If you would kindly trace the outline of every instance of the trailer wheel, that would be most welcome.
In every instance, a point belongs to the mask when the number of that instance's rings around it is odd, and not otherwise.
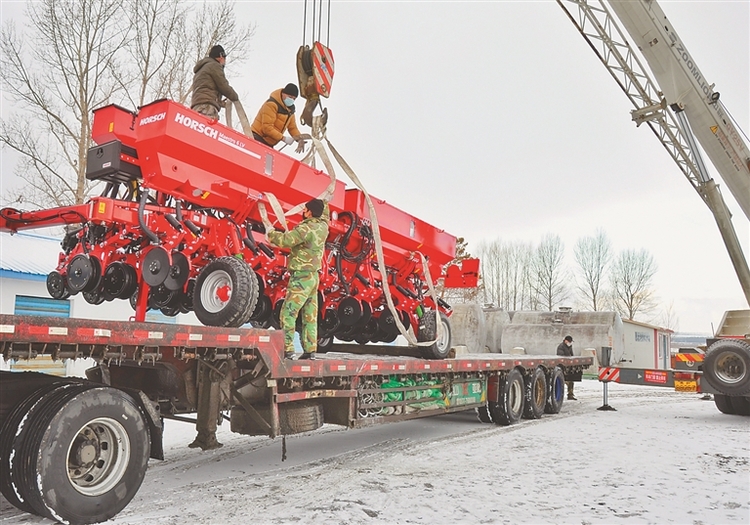
[[[493,421],[489,408],[485,404],[485,406],[478,407],[475,409],[478,420],[483,423],[492,423]]]
[[[34,415],[26,449],[23,455],[25,478],[29,481],[28,494],[32,506],[49,519],[78,524],[106,521],[119,513],[131,500],[139,489],[144,478],[150,453],[150,439],[148,425],[136,402],[127,394],[114,388],[80,385],[67,391],[54,391],[46,396],[49,400],[46,409]]]
[[[492,416],[493,421],[497,424],[506,426],[517,423],[520,419],[524,411],[525,391],[523,376],[518,369],[511,369],[500,382],[500,401],[487,403]]]
[[[421,320],[417,340],[420,342],[435,340],[437,336],[437,320],[438,318],[442,326],[440,337],[432,345],[419,347],[424,358],[429,359],[446,359],[451,349],[451,330],[448,318],[443,312],[439,312],[439,317],[435,310],[426,310]]]
[[[317,401],[302,401],[291,403],[287,408],[280,404],[279,418],[280,416],[280,427],[282,434],[292,434],[310,431],[318,429],[324,424],[323,407],[321,403]]]
[[[725,395],[716,393],[718,394],[714,394],[714,401],[717,408],[722,413],[731,415],[735,414],[734,408],[730,400],[730,396]]]
[[[741,396],[730,396],[730,402],[733,408],[735,414],[743,416],[750,416],[750,398]]]
[[[564,399],[565,385],[564,374],[561,368],[558,366],[551,371],[548,387],[547,399],[544,411],[549,414],[555,414],[559,413],[562,407]]]
[[[546,376],[544,370],[540,367],[531,371],[525,382],[525,393],[523,418],[528,419],[540,419],[544,413],[547,399],[547,391]]]
[[[34,514],[38,514],[28,502],[26,497],[22,496],[20,488],[14,490],[14,485],[18,487],[18,481],[14,482],[14,478],[20,474],[18,448],[25,441],[25,437],[28,433],[28,425],[26,425],[26,417],[30,410],[35,406],[49,393],[71,383],[67,380],[57,381],[53,379],[40,378],[41,386],[28,396],[12,410],[4,420],[0,434],[0,491],[8,502],[20,510]]]
[[[744,341],[727,339],[718,341],[709,347],[703,363],[703,373],[709,385],[721,394],[741,396],[750,394],[750,344]]]
[[[222,257],[213,261],[204,267],[197,278],[194,294],[194,312],[203,325],[223,327],[239,327],[247,322],[255,307],[258,297],[258,283],[253,271],[242,261],[234,257]]]

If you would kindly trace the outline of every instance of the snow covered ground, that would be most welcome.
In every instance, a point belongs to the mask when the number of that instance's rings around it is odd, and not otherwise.
[[[470,412],[354,430],[328,425],[315,432],[286,438],[287,460],[281,462],[282,440],[230,434],[228,424],[220,427],[219,438],[226,446],[213,452],[198,452],[185,446],[194,437],[191,425],[168,421],[165,434],[166,461],[152,461],[141,489],[129,506],[108,525],[265,524],[454,524],[458,523],[559,524],[750,524],[750,418],[720,414],[712,401],[702,401],[699,396],[650,387],[610,384],[608,403],[618,411],[597,411],[602,404],[601,384],[587,380],[577,386],[578,401],[566,401],[560,414],[507,427],[480,424]],[[3,498],[0,502],[0,523],[50,523],[42,519],[17,512]]]

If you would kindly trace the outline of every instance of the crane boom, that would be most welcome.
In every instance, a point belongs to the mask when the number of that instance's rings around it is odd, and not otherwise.
[[[731,214],[716,184],[706,169],[694,139],[698,140],[745,214],[750,220],[750,150],[713,88],[706,81],[655,0],[609,0],[609,4],[641,51],[658,82],[653,81],[647,70],[643,67],[603,0],[557,0],[560,5],[634,105],[631,118],[639,125],[645,122],[659,139],[683,173],[713,214],[747,301],[750,305],[750,270],[731,220]],[[578,5],[578,17],[568,9],[566,4]]]
[[[668,104],[677,104],[684,112],[697,139],[740,206],[746,217],[750,220],[750,149],[720,100],[719,94],[703,75],[656,0],[609,0],[611,7],[645,58]]]

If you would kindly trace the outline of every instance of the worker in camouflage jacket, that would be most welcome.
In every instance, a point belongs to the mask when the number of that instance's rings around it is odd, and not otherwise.
[[[290,250],[287,267],[289,278],[286,296],[280,312],[280,322],[284,335],[285,358],[292,359],[295,355],[293,342],[297,318],[301,311],[302,319],[301,344],[304,351],[300,359],[314,359],[317,347],[318,298],[317,294],[321,264],[328,232],[328,216],[326,203],[319,199],[314,199],[306,203],[303,213],[303,219],[292,231],[282,232],[273,230],[269,221],[265,223],[268,240],[273,245]]]
[[[232,101],[238,101],[238,94],[229,84],[225,76],[224,69],[226,61],[226,54],[222,46],[216,45],[211,48],[208,57],[197,62],[194,68],[194,76],[192,90],[191,109],[213,119],[218,119],[219,111],[222,106],[222,96]]]

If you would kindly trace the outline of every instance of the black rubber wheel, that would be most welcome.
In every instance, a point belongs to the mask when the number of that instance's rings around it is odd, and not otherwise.
[[[750,397],[735,396],[730,397],[730,402],[734,410],[735,414],[743,416],[750,416]]]
[[[324,422],[322,403],[316,401],[299,401],[279,404],[279,417],[280,433],[284,435],[295,434],[315,430],[321,427]],[[262,428],[241,406],[232,407],[230,419],[232,432],[248,435],[267,435],[267,431]],[[270,425],[271,420],[269,407],[265,405],[253,405],[259,415]]]
[[[544,368],[538,367],[530,372],[525,382],[525,393],[523,418],[528,419],[537,419],[541,418],[545,411],[548,391],[547,392],[546,376]]]
[[[714,394],[714,401],[716,406],[719,411],[725,414],[735,414],[734,408],[731,402],[731,397],[726,395],[720,394],[716,393],[718,394]]]
[[[67,391],[56,391],[46,396],[50,401],[46,410],[40,411],[33,417],[27,446],[23,455],[26,478],[31,481],[28,494],[31,505],[49,519],[75,524],[94,523],[108,520],[120,512],[132,499],[140,487],[146,472],[150,451],[149,429],[144,416],[134,400],[126,393],[110,387],[80,385]]]
[[[475,410],[478,420],[483,423],[492,423],[493,421],[489,408],[486,405],[481,407],[477,407]]]
[[[741,340],[725,339],[716,342],[709,347],[705,356],[703,364],[703,374],[709,385],[722,394],[737,396],[744,396],[750,394],[750,343]]]
[[[63,275],[56,271],[52,271],[47,275],[46,284],[47,290],[50,296],[55,299],[66,299],[70,296],[70,292],[67,287],[66,279]]]
[[[317,353],[325,353],[331,350],[333,343],[334,339],[332,335],[327,337],[319,337],[317,344]]]
[[[99,305],[105,302],[105,298],[104,294],[102,290],[96,289],[98,290],[83,292],[83,297],[86,302],[93,305]]]
[[[68,266],[66,273],[67,284],[69,291],[73,294],[81,292],[90,292],[96,290],[99,286],[101,275],[101,265],[98,259],[85,254],[78,254],[73,258]]]
[[[111,296],[112,298],[127,299],[134,293],[137,287],[137,272],[131,265],[117,261],[108,265],[102,278],[102,285],[105,296]]]
[[[426,310],[421,320],[417,338],[418,342],[423,342],[438,339],[432,345],[419,347],[423,357],[427,359],[444,359],[448,357],[451,349],[451,330],[448,318],[443,312],[439,312],[439,317],[435,310]],[[442,326],[440,337],[437,338],[437,321],[438,317]]]
[[[514,424],[518,422],[524,412],[525,396],[525,389],[523,377],[521,373],[518,369],[512,369],[500,381],[499,390],[500,398],[500,402],[489,402],[488,406],[492,416],[493,421],[497,424],[506,426]]]
[[[20,471],[19,464],[20,458],[15,451],[21,445],[27,434],[28,426],[20,427],[21,423],[27,415],[32,407],[36,405],[49,393],[71,383],[71,381],[39,378],[40,387],[28,396],[12,410],[4,421],[0,434],[0,491],[9,503],[22,511],[34,514],[38,514],[25,498],[21,501],[19,497],[21,491],[14,489],[13,477],[19,475]]]
[[[247,322],[255,307],[258,297],[258,288],[257,279],[252,271],[244,261],[234,257],[221,257],[211,262],[203,268],[197,279],[193,296],[193,308],[196,316],[204,325],[222,327],[239,327]]]
[[[549,414],[555,414],[559,413],[562,407],[565,395],[565,386],[564,373],[560,367],[556,367],[549,373],[547,398],[544,411]]]

